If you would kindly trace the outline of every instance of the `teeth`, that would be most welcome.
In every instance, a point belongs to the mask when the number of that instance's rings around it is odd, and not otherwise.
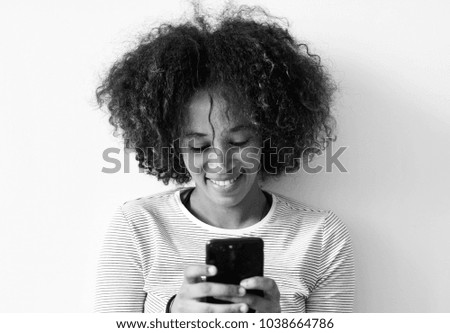
[[[234,183],[238,177],[234,178],[236,179],[233,179],[225,181],[217,181],[210,179],[210,181],[217,185],[222,186],[226,186],[230,185]]]

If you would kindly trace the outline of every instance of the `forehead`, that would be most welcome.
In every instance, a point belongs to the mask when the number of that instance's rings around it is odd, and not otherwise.
[[[235,106],[231,105],[224,98],[218,94],[202,90],[195,94],[188,103],[185,111],[183,131],[185,135],[191,132],[195,132],[208,134],[212,132],[212,126],[216,134],[219,133],[225,134],[242,130],[255,130],[256,128],[252,123],[247,113]]]

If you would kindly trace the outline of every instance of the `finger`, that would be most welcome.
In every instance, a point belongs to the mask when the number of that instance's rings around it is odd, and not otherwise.
[[[214,298],[221,300],[236,303],[244,303],[248,305],[249,307],[254,309],[258,311],[259,312],[265,312],[260,310],[262,310],[267,308],[270,307],[270,300],[262,298],[262,297],[256,295],[248,294],[244,296],[218,296]]]
[[[204,303],[200,303],[203,305],[200,308],[202,311],[199,312],[211,313],[244,313],[248,312],[249,308],[247,304],[239,303],[241,304],[222,304]]]
[[[191,298],[197,298],[209,296],[243,296],[246,292],[245,288],[238,285],[223,284],[219,283],[207,282],[202,283],[198,283],[194,285],[189,289],[189,293]]]
[[[189,283],[193,283],[200,282],[202,276],[212,276],[216,274],[218,269],[214,266],[208,265],[192,265],[185,268],[184,273],[185,280]]]
[[[240,285],[244,287],[246,289],[252,289],[263,290],[268,297],[277,299],[278,297],[279,299],[279,291],[277,286],[274,280],[269,278],[263,277],[253,277],[251,278],[245,279],[240,282]]]
[[[221,300],[236,303],[240,303],[238,304],[244,303],[248,305],[249,309],[253,309],[255,312],[260,313],[279,312],[279,304],[277,308],[278,301],[260,297],[255,295],[248,294],[242,297],[214,297]]]

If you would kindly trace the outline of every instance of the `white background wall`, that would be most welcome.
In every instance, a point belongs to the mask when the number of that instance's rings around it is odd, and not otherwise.
[[[340,159],[348,171],[314,174],[299,174],[266,187],[322,208],[333,209],[347,225],[352,235],[357,267],[357,295],[355,312],[450,312],[450,217],[449,170],[450,122],[449,97],[450,79],[449,6],[447,1],[271,1],[245,1],[246,4],[262,4],[274,15],[287,17],[291,24],[291,30],[299,39],[310,43],[313,51],[320,55],[340,86],[335,107],[339,125],[335,147],[348,146]],[[131,173],[104,174],[101,168],[111,166],[103,161],[102,152],[109,147],[120,147],[120,142],[112,136],[106,115],[95,108],[94,91],[105,69],[136,40],[134,36],[159,20],[177,18],[190,8],[187,2],[179,0],[142,1],[12,2],[0,4],[0,108],[1,119],[0,208],[0,312],[91,312],[96,263],[103,236],[114,209],[122,202],[166,189],[164,185],[140,173],[131,159]],[[219,1],[205,1],[205,7],[220,8]]]

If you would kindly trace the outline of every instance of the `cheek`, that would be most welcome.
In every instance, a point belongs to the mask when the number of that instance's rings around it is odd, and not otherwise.
[[[239,156],[239,161],[242,168],[245,169],[245,172],[251,174],[255,173],[254,174],[258,173],[260,166],[261,153],[261,149],[259,148],[252,148],[248,149],[244,149]]]
[[[201,169],[203,165],[203,155],[201,154],[193,154],[192,158],[191,156],[192,162],[193,167],[197,169]]]
[[[203,158],[201,154],[188,153],[183,155],[183,159],[184,163],[190,174],[194,177],[197,175],[202,173]]]

